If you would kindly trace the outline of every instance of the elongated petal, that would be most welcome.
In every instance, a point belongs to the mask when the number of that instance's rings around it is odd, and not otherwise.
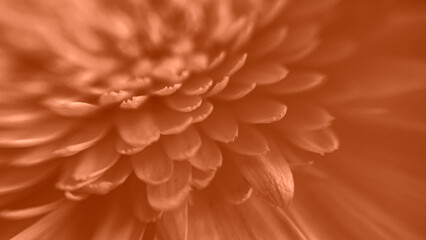
[[[38,126],[27,126],[24,128],[16,128],[0,129],[0,146],[5,147],[29,147],[34,146],[48,142],[59,138],[66,134],[70,129],[73,125],[73,121],[58,118],[54,118],[49,120]]]
[[[108,130],[108,125],[107,121],[96,121],[97,119],[87,123],[82,123],[78,130],[73,133],[69,136],[62,140],[55,152],[55,154],[62,156],[70,156],[86,149],[90,147],[98,141],[103,137],[104,137]]]
[[[165,212],[157,223],[158,230],[160,231],[156,234],[160,234],[164,239],[187,240],[188,234],[188,206],[186,202],[179,207],[170,211]]]
[[[136,146],[141,146],[148,145],[153,142],[158,140],[160,136],[160,131],[151,113],[140,109],[130,110],[121,111],[119,115],[118,114],[117,125],[118,131],[122,139],[131,145]]]
[[[172,110],[165,106],[159,106],[153,113],[156,122],[158,126],[159,130],[162,135],[167,135],[180,133],[185,129],[192,123],[193,119],[190,114],[176,111]]]
[[[165,102],[171,109],[182,112],[189,112],[194,110],[201,106],[202,102],[202,98],[200,96],[196,95],[186,95],[177,93],[170,96],[165,99]]]
[[[217,141],[224,142],[231,142],[235,140],[238,135],[238,124],[234,117],[227,110],[220,106],[215,106],[215,109],[205,121],[201,122],[199,126],[205,135]]]
[[[173,160],[168,157],[165,153],[160,144],[155,143],[145,149],[141,152],[132,156],[131,157],[133,168],[137,177],[141,180],[149,184],[160,184],[168,181],[172,175],[173,171]]]
[[[175,165],[173,175],[170,180],[162,184],[156,185],[147,185],[147,196],[149,204],[155,209],[160,210],[170,210],[175,208],[182,204],[182,203],[187,197],[189,193],[190,189],[191,167],[189,163],[183,162],[175,162]]]
[[[274,94],[291,94],[298,93],[310,90],[318,87],[323,84],[325,80],[325,76],[323,74],[315,72],[292,72],[284,79],[279,83],[263,88],[267,91]]]
[[[75,180],[82,181],[92,178],[101,174],[106,171],[116,163],[120,156],[115,149],[115,138],[112,136],[108,136],[92,147],[78,155],[76,155],[74,161],[77,161],[75,168],[71,171],[73,172],[72,176]]]
[[[191,80],[183,86],[181,90],[184,94],[191,95],[198,95],[203,94],[209,90],[209,89],[213,84],[213,80],[210,78],[206,76],[202,76],[198,77],[194,78],[196,79]]]
[[[250,65],[243,69],[233,76],[231,80],[238,82],[255,83],[260,86],[273,84],[279,82],[286,77],[289,72],[285,67],[278,63],[272,62],[261,62],[263,63],[258,63]]]
[[[189,158],[189,163],[190,161],[191,165],[201,170],[207,171],[212,170],[214,170],[220,167],[222,163],[222,156],[221,151],[214,141],[213,141],[206,137],[202,137],[202,144],[200,148],[195,155]]]
[[[191,186],[194,188],[199,190],[204,188],[208,186],[213,179],[214,179],[216,171],[215,170],[205,171],[198,170],[197,168],[192,168],[191,181]]]
[[[58,165],[48,163],[46,164],[29,167],[8,168],[4,168],[0,170],[0,195],[10,194],[10,193],[22,190],[32,186],[40,182],[44,179],[51,175]]]
[[[292,199],[294,192],[294,185],[292,173],[285,159],[281,155],[277,148],[271,143],[271,150],[264,155],[260,156],[256,156],[248,159],[239,157],[234,157],[234,161],[241,173],[245,176],[247,180],[253,188],[255,192],[263,196],[277,206],[285,206]]]
[[[146,185],[138,181],[137,183],[136,180],[133,184],[132,189],[132,209],[134,214],[140,221],[145,222],[149,222],[156,221],[161,214],[161,211],[154,210],[149,204],[147,198]]]
[[[252,50],[249,53],[250,58],[256,58],[264,56],[278,48],[281,44],[287,35],[288,29],[284,27],[279,27],[269,31],[265,34],[259,36],[254,39],[250,45]]]
[[[241,121],[252,124],[269,123],[275,122],[283,118],[287,111],[286,105],[275,100],[257,97],[248,97],[237,101],[233,104],[233,108],[236,115]]]
[[[198,150],[201,146],[201,139],[197,129],[191,126],[181,133],[176,135],[164,136],[161,140],[164,150],[169,158],[176,160],[184,160],[193,156]]]
[[[329,153],[335,151],[339,146],[339,141],[335,133],[329,128],[316,130],[308,131],[302,131],[290,133],[285,134],[288,140],[297,146],[307,151],[322,154]]]
[[[266,153],[269,149],[268,143],[262,133],[253,126],[245,124],[240,124],[239,133],[238,138],[234,142],[228,143],[225,146],[229,149],[237,153],[245,155],[261,155]]]
[[[189,113],[189,114],[192,118],[192,123],[196,123],[204,121],[212,112],[214,107],[213,108],[213,104],[206,100],[204,100],[200,107]]]

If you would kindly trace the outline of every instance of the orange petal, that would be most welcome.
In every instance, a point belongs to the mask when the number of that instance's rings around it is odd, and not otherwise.
[[[141,152],[131,156],[132,163],[134,171],[137,177],[141,180],[149,184],[155,185],[167,182],[171,177],[173,173],[173,161],[166,155],[164,151],[158,143],[154,143],[145,149]]]
[[[335,119],[332,115],[322,107],[311,104],[297,103],[289,106],[289,110],[285,118],[275,124],[282,131],[286,131],[313,130],[325,128],[331,125],[331,122]]]
[[[217,95],[215,97],[221,100],[234,100],[243,98],[254,90],[256,86],[256,83],[245,83],[231,82],[224,90]]]
[[[271,99],[256,97],[251,97],[249,98],[244,98],[238,101],[233,104],[233,108],[236,115],[240,120],[244,122],[253,124],[270,123],[275,122],[283,118],[287,111],[287,106],[277,101]]]
[[[163,106],[159,106],[154,112],[154,117],[159,129],[161,134],[164,135],[176,134],[181,132],[185,129],[191,124],[193,119],[190,114],[171,110],[167,107]]]
[[[210,78],[206,76],[200,76],[190,80],[183,86],[181,90],[184,94],[189,95],[198,95],[206,93],[213,84],[213,80]]]
[[[164,212],[164,213],[159,221],[157,221],[158,233],[163,239],[187,240],[188,234],[188,205],[186,202],[179,207],[170,211]]]
[[[93,194],[104,195],[110,192],[119,186],[124,183],[131,173],[132,171],[130,164],[126,159],[120,159],[116,164],[109,169],[101,176],[97,178],[93,181],[88,181],[82,188],[75,191],[75,193],[83,195],[87,193]]]
[[[213,183],[217,190],[222,196],[225,200],[232,204],[240,204],[244,202],[249,199],[252,193],[252,189],[251,186],[242,174],[241,174],[232,161],[227,161],[222,168],[220,168],[217,172],[215,179]]]
[[[49,203],[43,204],[37,206],[24,208],[25,209],[4,209],[0,210],[0,218],[4,218],[14,220],[25,219],[35,217],[46,214],[58,208],[63,202],[63,200],[57,200],[59,201],[54,201]]]
[[[214,110],[207,119],[200,123],[199,125],[204,134],[216,141],[225,142],[231,142],[235,140],[238,135],[238,124],[234,117],[224,108],[216,105]]]
[[[58,118],[54,118],[48,120],[37,126],[30,126],[23,128],[12,128],[4,129],[0,130],[0,146],[5,147],[29,147],[39,145],[59,138],[66,134],[70,129],[73,125],[73,121]]]
[[[189,158],[189,163],[190,161],[191,165],[201,170],[205,171],[214,170],[218,168],[222,165],[222,156],[221,151],[214,141],[213,141],[206,137],[202,137],[202,144],[200,148],[195,155]]]
[[[335,133],[329,128],[324,128],[326,129],[321,129],[309,131],[304,131],[290,132],[285,134],[288,140],[295,145],[307,151],[321,154],[321,155],[335,151],[339,146],[339,141]]]
[[[115,146],[115,136],[108,136],[100,141],[94,146],[88,149],[75,157],[72,161],[76,161],[74,170],[69,169],[73,172],[71,177],[78,181],[82,181],[98,176],[106,171],[110,168],[116,163],[120,156],[116,151]]]
[[[192,168],[191,181],[191,186],[199,190],[204,188],[208,186],[215,176],[216,171],[214,170],[206,171],[202,171],[195,168]]]
[[[293,196],[294,192],[294,185],[292,173],[286,161],[282,156],[276,147],[270,144],[272,150],[261,156],[256,156],[248,159],[244,157],[234,157],[234,161],[241,173],[242,173],[253,188],[256,193],[260,194],[277,206],[286,206]]]
[[[269,31],[264,34],[258,36],[254,39],[250,45],[250,49],[249,54],[250,58],[258,58],[266,55],[270,53],[276,49],[280,46],[287,35],[288,29],[285,27],[278,27]]]
[[[34,185],[40,182],[52,174],[54,170],[56,170],[57,165],[48,163],[49,164],[45,164],[31,167],[23,167],[15,168],[11,167],[0,169],[0,196],[9,194],[13,192],[25,189]]]
[[[137,181],[136,183],[135,181],[132,190],[132,209],[134,214],[140,221],[145,222],[150,222],[155,221],[160,217],[161,213],[161,211],[154,210],[149,204],[147,199],[146,186],[141,182]]]
[[[251,83],[255,83],[260,86],[273,84],[279,82],[286,77],[289,72],[285,67],[278,63],[272,62],[263,62],[261,63],[255,63],[248,66],[240,71],[231,78],[231,81],[240,82]]]
[[[118,131],[122,139],[129,144],[133,146],[141,146],[148,145],[158,140],[160,136],[160,132],[151,112],[140,109],[135,110],[130,110],[122,111],[118,114],[117,125]]]
[[[201,145],[201,139],[198,132],[194,127],[191,126],[181,133],[174,135],[164,136],[161,140],[164,149],[168,157],[175,160],[184,160],[188,158],[193,156],[197,152]]]
[[[197,123],[205,120],[212,112],[214,107],[213,108],[213,104],[206,100],[204,100],[200,107],[189,113],[190,116],[192,116],[192,121],[193,123]]]
[[[246,53],[242,54],[239,54],[232,56],[227,57],[225,60],[218,68],[214,69],[211,75],[214,80],[219,80],[232,75],[242,68],[243,67],[245,63],[247,58],[247,54]]]
[[[322,74],[314,72],[292,72],[284,79],[279,83],[263,88],[268,92],[279,95],[286,94],[291,94],[298,93],[310,90],[318,87],[323,84],[325,80],[325,76]]]
[[[189,163],[183,162],[175,162],[174,172],[172,178],[168,181],[162,184],[158,185],[147,185],[147,196],[149,204],[155,209],[160,210],[170,210],[180,206],[187,197],[190,191],[190,186],[189,186],[191,175],[191,167]]]
[[[69,156],[73,155],[90,147],[106,135],[108,129],[108,125],[107,121],[103,120],[103,121],[97,119],[87,123],[83,123],[78,129],[65,139],[60,142],[59,147],[55,150],[55,154],[62,156]]]
[[[235,152],[240,154],[247,155],[260,155],[264,154],[269,151],[269,147],[267,142],[263,134],[254,127],[249,125],[244,124],[240,124],[238,138],[234,142],[228,143],[225,146]]]
[[[89,115],[94,114],[99,108],[98,106],[91,104],[83,102],[74,102],[69,100],[57,99],[49,99],[44,102],[45,106],[53,112],[58,115],[66,117],[85,117]]]
[[[165,99],[165,102],[171,109],[182,112],[189,112],[193,111],[199,107],[200,107],[202,103],[202,99],[200,96],[196,95],[190,95],[178,94],[178,93],[170,96]]]

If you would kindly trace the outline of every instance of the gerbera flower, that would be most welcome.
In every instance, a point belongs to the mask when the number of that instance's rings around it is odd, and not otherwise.
[[[0,44],[0,196],[1,238],[8,239],[309,239],[360,238],[351,223],[358,223],[368,236],[383,239],[408,236],[410,240],[418,238],[419,228],[400,225],[403,217],[420,217],[410,209],[389,215],[386,208],[376,206],[388,195],[378,193],[373,204],[360,192],[373,195],[370,186],[352,170],[364,174],[363,165],[372,168],[367,174],[375,183],[374,170],[387,167],[381,160],[373,161],[375,150],[385,152],[392,141],[379,140],[375,149],[359,147],[366,130],[375,124],[368,120],[373,115],[379,124],[405,126],[406,120],[386,115],[397,96],[425,88],[423,63],[373,56],[370,51],[388,32],[372,33],[383,26],[395,26],[387,18],[398,14],[388,9],[370,27],[356,21],[359,9],[350,1],[323,0],[283,1],[279,0],[159,1],[49,1],[41,3],[21,0],[1,2],[0,27],[3,33]],[[420,189],[419,182],[389,167],[384,178],[393,186],[398,182],[412,182],[411,191]],[[342,145],[338,135],[347,144],[340,152],[329,155]],[[315,167],[310,165],[319,158],[330,159]],[[293,175],[299,180],[296,184],[298,193],[293,203],[295,185]],[[407,101],[423,99],[413,94]],[[349,32],[341,29],[354,22]],[[353,164],[359,157],[364,165]],[[372,37],[355,38],[362,33]],[[399,84],[408,73],[411,78]],[[418,204],[425,200],[415,195]],[[355,133],[349,127],[360,128]],[[402,230],[391,229],[399,225]]]

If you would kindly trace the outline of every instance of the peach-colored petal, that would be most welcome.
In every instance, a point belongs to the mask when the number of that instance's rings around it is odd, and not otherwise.
[[[205,171],[198,170],[197,168],[192,168],[191,181],[191,187],[192,187],[199,190],[200,189],[202,189],[208,186],[213,179],[214,179],[216,171],[215,170]]]
[[[59,138],[66,134],[70,129],[73,125],[73,121],[62,119],[51,119],[38,126],[27,126],[24,128],[14,128],[0,129],[0,146],[5,147],[29,147],[34,146],[48,142]]]
[[[238,124],[234,117],[228,111],[228,110],[223,107],[216,105],[213,111],[207,119],[199,124],[200,127],[203,133],[214,140],[222,142],[231,142],[235,140],[238,135]]]
[[[188,226],[188,207],[187,203],[184,203],[179,207],[170,211],[165,212],[162,217],[157,223],[158,230],[159,230],[158,234],[164,239],[186,240],[188,236],[188,228],[191,226]]]
[[[154,210],[149,204],[147,198],[146,188],[143,184],[139,182],[135,182],[132,189],[132,207],[133,213],[140,221],[145,222],[149,222],[156,221],[161,215],[161,211]]]
[[[133,168],[137,177],[141,180],[149,184],[159,184],[167,182],[171,177],[173,173],[173,160],[168,157],[162,148],[160,144],[154,143],[145,149],[141,152],[131,156]]]
[[[214,106],[213,105],[213,104],[208,101],[203,101],[203,102],[200,107],[189,113],[192,117],[193,123],[196,123],[204,121],[213,111]]]
[[[160,210],[170,210],[180,206],[187,197],[189,193],[190,189],[189,185],[191,176],[191,167],[189,163],[183,162],[175,162],[174,172],[171,178],[166,182],[162,184],[156,185],[147,185],[147,196],[149,204],[155,209]]]
[[[277,95],[298,93],[313,89],[319,86],[324,83],[325,77],[323,74],[315,72],[310,72],[296,71],[290,73],[287,77],[275,85],[267,86],[264,89],[269,92]]]
[[[135,110],[129,110],[123,111],[118,117],[117,121],[117,125],[118,131],[122,139],[129,144],[133,146],[141,146],[148,145],[153,142],[158,140],[160,136],[160,132],[154,118],[153,119],[152,113],[148,113],[139,109]]]
[[[240,154],[247,155],[260,155],[264,154],[269,151],[269,146],[263,133],[258,130],[253,126],[246,124],[240,124],[239,131],[237,139],[233,142],[227,143],[225,146],[235,152]]]
[[[242,157],[234,157],[234,161],[238,168],[253,188],[255,192],[263,196],[277,206],[286,206],[291,199],[294,193],[294,185],[292,173],[285,159],[284,159],[275,145],[271,144],[271,150],[264,155],[257,156],[246,159]]]
[[[188,112],[193,111],[199,107],[200,107],[202,103],[202,99],[200,96],[196,95],[190,95],[178,94],[174,94],[170,96],[166,98],[165,97],[165,102],[171,109],[182,112]]]
[[[335,151],[339,146],[339,141],[335,133],[329,128],[324,128],[326,129],[321,129],[308,131],[289,133],[286,134],[287,139],[294,144],[299,147],[305,150],[321,154],[329,153]]]
[[[201,146],[201,139],[197,129],[191,125],[185,130],[181,133],[173,135],[165,136],[161,139],[162,147],[163,145],[164,150],[168,157],[174,160],[184,160],[193,156],[194,156]]]
[[[222,156],[221,152],[219,148],[214,141],[213,141],[206,137],[202,137],[202,143],[200,148],[195,155],[189,158],[189,162],[190,162],[192,166],[204,171],[208,171],[217,169],[218,168],[222,165]]]
[[[192,114],[172,110],[167,107],[159,106],[153,113],[155,119],[161,134],[164,135],[176,134],[180,133],[186,129],[192,122],[194,118],[190,115]]]
[[[279,27],[267,32],[266,34],[259,36],[252,40],[253,41],[249,44],[251,45],[251,49],[248,53],[251,59],[252,58],[258,58],[266,55],[272,52],[279,47],[284,40],[287,35],[288,29],[285,27]]]
[[[287,106],[275,100],[265,98],[255,97],[247,97],[233,103],[233,107],[235,114],[241,121],[252,124],[263,124],[270,123],[278,121],[284,117],[287,111]]]

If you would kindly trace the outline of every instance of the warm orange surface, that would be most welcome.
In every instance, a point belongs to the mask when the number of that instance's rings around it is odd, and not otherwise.
[[[420,240],[425,237],[426,209],[425,174],[426,166],[426,5],[423,1],[405,0],[142,0],[105,1],[49,0],[43,1],[3,0],[0,6],[0,239],[29,240],[141,239],[172,240],[280,240],[287,239],[338,240],[342,239],[379,240],[397,239]]]

